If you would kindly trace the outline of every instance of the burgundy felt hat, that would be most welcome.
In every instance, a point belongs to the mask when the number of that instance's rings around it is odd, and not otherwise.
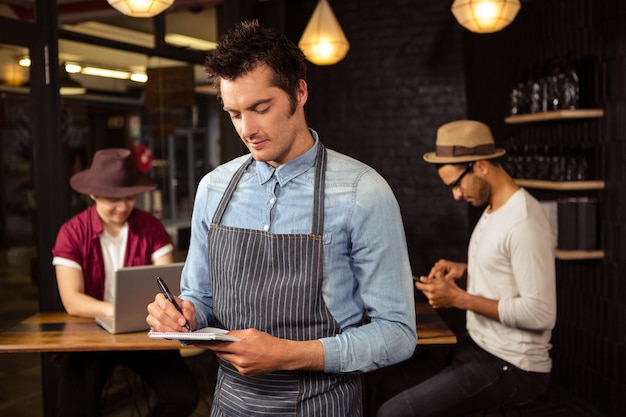
[[[99,197],[111,197],[118,198],[136,195],[156,189],[156,182],[146,174],[139,171],[132,153],[129,149],[119,148],[111,148],[97,151],[94,155],[90,169],[81,171],[73,175],[70,179],[70,185],[76,191],[83,194],[92,194]]]

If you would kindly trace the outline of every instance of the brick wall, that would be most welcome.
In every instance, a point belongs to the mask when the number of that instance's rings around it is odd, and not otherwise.
[[[382,174],[390,184],[397,197],[402,211],[414,274],[424,274],[438,258],[465,259],[468,232],[466,204],[453,201],[450,193],[441,183],[434,168],[423,161],[422,154],[433,149],[437,126],[465,116],[465,85],[463,75],[462,30],[456,23],[447,3],[440,0],[423,0],[418,2],[403,0],[343,0],[329,1],[352,47],[345,59],[334,66],[320,67],[311,64],[309,71],[310,98],[306,109],[310,125],[317,130],[326,146],[364,161]],[[308,1],[305,15],[309,16],[317,1]]]

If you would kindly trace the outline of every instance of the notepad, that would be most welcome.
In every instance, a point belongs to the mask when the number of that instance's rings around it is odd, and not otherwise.
[[[192,332],[159,332],[151,331],[147,334],[150,338],[161,339],[167,339],[183,341],[239,341],[239,339],[235,337],[227,335],[228,330],[212,327],[208,327]]]

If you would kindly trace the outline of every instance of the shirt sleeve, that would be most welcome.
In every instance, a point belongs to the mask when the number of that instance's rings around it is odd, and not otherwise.
[[[153,259],[173,251],[172,239],[160,220],[150,213],[145,213],[145,220],[149,226],[142,225],[143,231],[150,230],[149,235],[152,241],[152,245],[153,251],[151,255]]]
[[[208,265],[208,246],[207,237],[210,224],[210,217],[214,210],[209,204],[209,193],[210,175],[206,175],[200,182],[196,193],[192,215],[190,243],[181,279],[181,298],[192,302],[196,309],[196,318],[198,322],[198,327],[201,328],[216,324],[213,317],[213,309],[212,290],[210,285],[205,284],[210,281]]]
[[[519,223],[511,230],[509,246],[510,250],[511,267],[520,295],[501,299],[498,306],[501,324],[511,327],[532,330],[548,330],[554,327],[556,320],[556,292],[554,254],[551,233],[548,225],[528,217],[524,222]]]
[[[152,253],[151,257],[153,262],[157,259],[172,252],[173,252],[174,248],[173,244],[169,243],[159,248]]]
[[[413,284],[404,230],[399,207],[394,195],[385,180],[373,170],[369,170],[361,179],[357,188],[354,212],[349,228],[351,237],[347,257],[355,282],[356,292],[344,292],[333,304],[337,305],[360,302],[370,319],[364,326],[358,323],[347,328],[334,337],[321,339],[325,350],[325,372],[363,372],[397,363],[408,358],[413,354],[417,341]]]
[[[52,253],[55,258],[63,258],[67,260],[75,262],[78,265],[82,265],[83,259],[83,252],[81,249],[80,242],[84,242],[86,239],[84,231],[78,226],[78,222],[69,221],[62,225],[58,232],[54,247],[52,249]]]
[[[76,262],[66,258],[60,257],[54,257],[52,262],[53,266],[57,266],[57,265],[70,267],[78,270],[82,271],[82,266]]]

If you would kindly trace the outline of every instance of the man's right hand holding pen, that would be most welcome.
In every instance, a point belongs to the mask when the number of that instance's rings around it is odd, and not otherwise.
[[[149,314],[145,320],[153,331],[164,332],[185,332],[189,331],[184,324],[188,323],[191,331],[198,329],[195,306],[191,301],[183,300],[177,297],[174,298],[182,310],[182,315],[174,306],[162,293],[158,293],[155,297],[154,302],[150,303],[147,308]]]

